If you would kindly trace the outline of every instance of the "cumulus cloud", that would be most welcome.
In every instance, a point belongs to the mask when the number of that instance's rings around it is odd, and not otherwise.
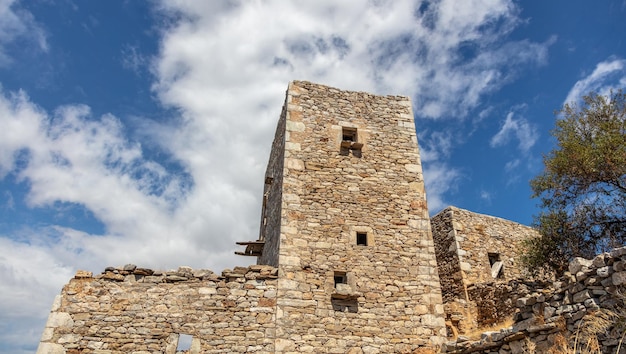
[[[152,88],[160,102],[178,114],[165,123],[141,120],[142,140],[132,140],[119,117],[108,114],[95,117],[86,105],[67,105],[50,112],[44,111],[23,92],[0,92],[0,178],[10,174],[28,186],[26,201],[31,208],[54,208],[59,202],[86,209],[105,227],[101,235],[58,225],[37,226],[22,235],[1,235],[2,248],[12,256],[0,258],[0,280],[7,284],[0,293],[0,312],[18,311],[5,317],[12,321],[27,305],[18,301],[12,290],[42,294],[42,303],[30,309],[31,315],[43,321],[53,296],[77,267],[99,272],[105,266],[131,262],[150,267],[173,267],[183,264],[217,270],[251,261],[233,257],[234,241],[257,238],[263,172],[288,81],[300,78],[341,88],[413,96],[416,115],[425,118],[463,117],[480,103],[481,97],[512,80],[522,65],[542,65],[551,42],[507,41],[505,36],[519,24],[518,11],[511,0],[438,1],[421,4],[411,1],[323,1],[294,3],[281,1],[233,2],[179,1],[157,3],[161,30],[160,53],[149,60],[130,46],[123,53],[126,67],[137,72],[147,65],[155,79]],[[429,206],[432,211],[445,207],[445,197],[458,183],[462,174],[444,161],[452,146],[449,137],[434,133],[424,140],[430,143],[423,152]],[[491,144],[500,146],[513,137],[518,138],[520,150],[527,151],[534,143],[534,129],[525,121],[510,114]],[[7,41],[33,27],[34,21],[27,13],[16,16],[9,1],[0,2],[0,17],[14,20],[10,26],[0,20],[0,60]],[[146,152],[145,145],[157,146],[166,158],[152,159]],[[17,258],[32,259],[30,273],[20,273]]]
[[[538,137],[538,133],[536,128],[524,118],[515,118],[514,112],[509,112],[499,131],[494,135],[490,141],[490,146],[493,148],[508,144],[512,139],[516,139],[518,142],[518,150],[526,155],[536,142]]]
[[[584,95],[594,92],[600,95],[608,96],[611,90],[615,90],[626,86],[626,59],[616,58],[610,58],[597,64],[592,73],[585,77],[577,81],[569,92],[564,103],[579,103]]]

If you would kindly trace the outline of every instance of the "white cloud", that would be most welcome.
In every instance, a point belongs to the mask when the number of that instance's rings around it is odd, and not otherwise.
[[[424,178],[426,185],[427,201],[430,214],[433,215],[449,205],[445,200],[446,194],[455,191],[462,176],[461,172],[445,163],[431,163],[424,166]]]
[[[490,204],[492,200],[492,194],[489,192],[485,190],[481,190],[479,194],[480,198]]]
[[[493,148],[505,145],[509,143],[511,139],[516,138],[518,142],[518,148],[522,153],[527,154],[537,141],[538,135],[536,128],[524,118],[514,118],[514,112],[509,112],[499,131],[494,135],[490,141],[490,146]]]
[[[576,103],[580,102],[583,96],[591,92],[594,92],[600,95],[608,96],[611,90],[622,88],[626,87],[626,60],[618,58],[609,58],[608,60],[598,63],[592,73],[582,79],[577,81],[569,92],[564,103]]]
[[[282,1],[250,2],[165,1],[159,4],[164,24],[159,54],[149,64],[155,79],[153,89],[161,102],[181,115],[164,124],[142,120],[143,133],[168,154],[168,161],[181,167],[173,169],[146,158],[142,142],[130,140],[119,118],[109,115],[94,117],[86,105],[61,106],[53,113],[43,111],[22,92],[0,94],[0,178],[10,173],[28,184],[28,206],[46,208],[60,202],[88,209],[106,228],[101,236],[66,227],[46,226],[20,236],[4,235],[0,240],[6,253],[35,260],[28,273],[17,275],[19,261],[11,257],[3,257],[0,281],[8,284],[0,294],[0,313],[28,311],[41,322],[60,287],[78,267],[98,272],[105,266],[131,262],[147,267],[173,267],[184,264],[218,270],[251,261],[233,256],[234,241],[255,239],[257,235],[263,172],[288,81],[304,79],[342,88],[413,96],[416,114],[427,117],[463,116],[478,105],[481,97],[509,82],[520,66],[543,64],[549,43],[506,42],[504,37],[519,23],[516,6],[509,0],[481,0],[467,1],[443,0],[420,10],[412,1],[375,2],[347,1],[286,2]],[[445,135],[432,134],[432,145],[424,150],[424,159],[431,161],[424,169],[430,211],[445,207],[444,196],[456,187],[462,173],[444,162],[452,143]],[[524,120],[509,118],[495,143],[499,144],[512,134],[520,140],[520,149],[528,150],[533,130]],[[41,294],[42,303],[34,307],[14,297],[12,290]],[[135,71],[147,63],[140,54],[129,51],[126,65]],[[11,2],[3,1],[0,8],[11,13]],[[32,242],[47,237],[55,242]],[[34,23],[32,17],[21,26]],[[5,24],[0,33],[9,33]],[[50,271],[56,276],[44,279]]]
[[[0,68],[9,65],[12,61],[10,54],[7,50],[6,46],[19,38],[24,38],[33,43],[41,50],[47,51],[48,47],[45,33],[35,20],[31,13],[17,6],[18,1],[14,0],[0,0]]]
[[[420,156],[422,163],[427,163],[433,161],[441,161],[450,156],[453,145],[451,132],[437,131],[419,131],[417,133],[419,138]]]

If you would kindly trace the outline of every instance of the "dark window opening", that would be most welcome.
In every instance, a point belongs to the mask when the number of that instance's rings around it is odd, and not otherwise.
[[[347,276],[346,272],[341,272],[335,271],[334,274],[334,282],[335,288],[336,288],[338,284],[347,284]]]
[[[491,270],[491,274],[494,279],[499,278],[503,278],[503,263],[501,260],[500,254],[498,253],[488,253],[488,257],[490,265]]]
[[[356,235],[356,244],[359,245],[367,246],[367,233],[361,232],[357,232]]]
[[[356,157],[361,157],[361,150],[363,146],[363,143],[358,141],[357,128],[349,127],[342,127],[342,140],[340,146],[340,155],[347,156],[352,152],[352,155]]]
[[[357,129],[355,128],[343,127],[342,130],[342,139],[343,141],[352,142],[356,142],[357,140]]]
[[[334,311],[339,312],[357,313],[358,311],[358,303],[357,299],[343,299],[331,298],[331,303]]]

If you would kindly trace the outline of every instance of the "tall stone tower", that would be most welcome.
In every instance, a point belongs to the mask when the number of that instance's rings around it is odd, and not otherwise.
[[[417,347],[437,345],[445,338],[444,314],[412,110],[409,98],[398,96],[378,96],[361,92],[350,92],[307,82],[295,81],[290,84],[276,133],[266,174],[259,241],[248,243],[245,254],[258,256],[258,263],[278,266],[275,352],[349,352],[350,348],[362,348],[366,352],[409,352]]]

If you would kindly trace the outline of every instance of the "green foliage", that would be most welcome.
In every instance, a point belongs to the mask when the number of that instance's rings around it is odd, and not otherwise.
[[[557,114],[556,128],[551,132],[557,141],[557,147],[544,157],[545,170],[530,182],[534,197],[540,197],[542,210],[534,222],[542,235],[539,239],[526,241],[526,254],[522,259],[531,270],[547,267],[562,273],[571,259],[578,256],[590,258],[597,253],[626,244],[626,94],[620,91],[607,97],[593,94],[584,97],[582,107],[567,103]]]

